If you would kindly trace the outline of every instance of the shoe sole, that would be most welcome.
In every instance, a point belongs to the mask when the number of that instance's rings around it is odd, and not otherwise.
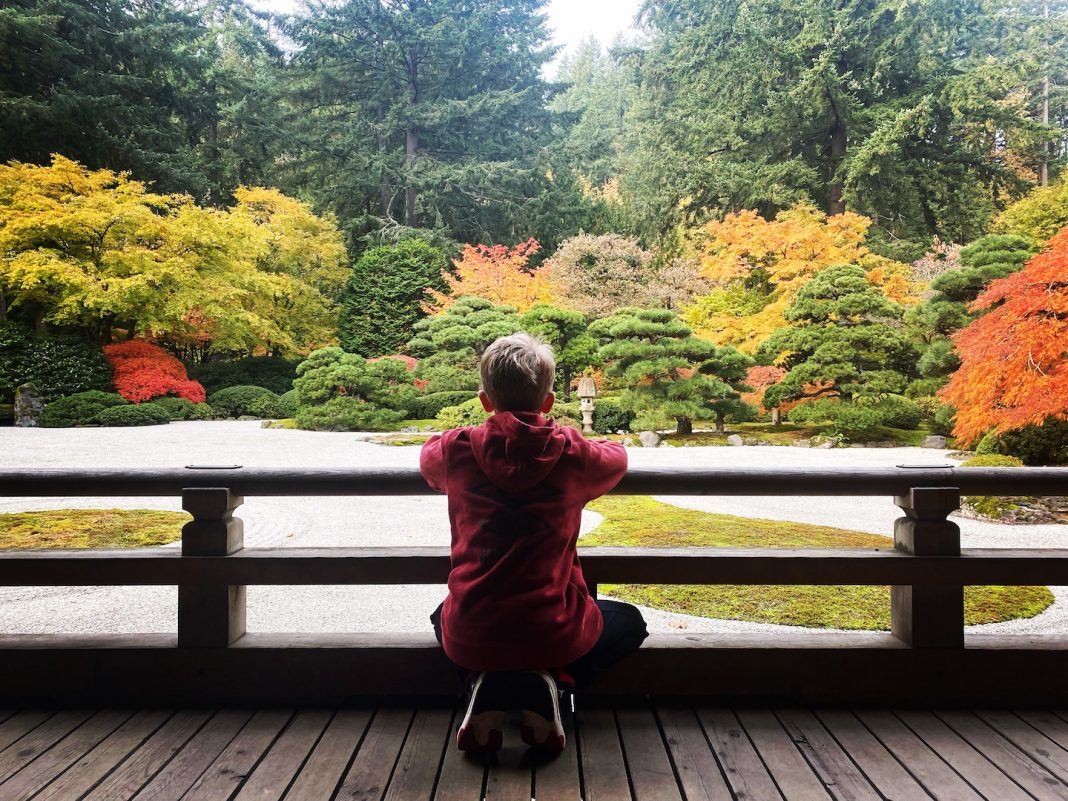
[[[504,711],[492,711],[468,716],[457,732],[457,746],[459,750],[469,753],[494,753],[500,751],[503,745],[503,732],[505,717]]]
[[[566,737],[562,726],[559,703],[559,698],[555,681],[549,676],[539,671],[537,675],[545,682],[547,690],[551,698],[554,719],[550,720],[532,710],[524,709],[521,727],[521,737],[526,744],[544,752],[558,754],[564,750],[566,743]]]

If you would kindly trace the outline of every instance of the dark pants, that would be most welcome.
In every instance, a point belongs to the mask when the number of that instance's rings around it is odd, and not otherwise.
[[[604,670],[638,649],[648,634],[646,624],[639,610],[630,604],[599,598],[596,602],[602,614],[603,626],[599,640],[588,653],[566,666],[531,666],[531,668],[559,668],[574,678],[577,688],[585,688]],[[442,643],[441,626],[442,604],[430,616],[438,643]]]

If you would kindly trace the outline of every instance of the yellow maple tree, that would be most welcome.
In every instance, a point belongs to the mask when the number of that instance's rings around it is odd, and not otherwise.
[[[536,304],[550,302],[549,268],[533,269],[529,267],[530,258],[540,249],[539,243],[532,238],[513,247],[502,245],[464,245],[460,258],[453,260],[455,271],[441,274],[446,285],[445,291],[427,290],[428,299],[423,308],[430,314],[435,314],[449,307],[460,296],[473,296],[483,298],[495,305],[512,307],[522,314]]]

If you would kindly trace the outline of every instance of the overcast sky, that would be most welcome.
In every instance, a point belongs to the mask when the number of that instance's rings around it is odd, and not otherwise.
[[[610,44],[618,33],[633,34],[633,19],[642,0],[551,0],[546,7],[550,28],[554,31],[554,42],[564,47],[558,58],[588,37],[595,36],[603,47]],[[252,0],[258,7],[284,13],[292,13],[299,5],[299,0]],[[550,68],[550,74],[556,71]]]

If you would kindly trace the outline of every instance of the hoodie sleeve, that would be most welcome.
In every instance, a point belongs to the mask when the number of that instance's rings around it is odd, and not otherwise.
[[[586,440],[588,447],[586,465],[583,477],[587,492],[587,502],[603,495],[616,486],[626,473],[628,460],[626,449],[621,443],[595,440]]]
[[[424,443],[420,456],[420,469],[423,476],[431,488],[438,492],[446,492],[446,464],[443,446],[442,435],[438,434],[433,436]]]

